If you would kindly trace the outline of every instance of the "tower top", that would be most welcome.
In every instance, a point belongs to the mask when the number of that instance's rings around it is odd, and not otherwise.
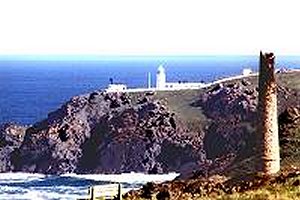
[[[165,70],[162,64],[160,65],[159,66],[157,70],[157,73],[165,73]]]

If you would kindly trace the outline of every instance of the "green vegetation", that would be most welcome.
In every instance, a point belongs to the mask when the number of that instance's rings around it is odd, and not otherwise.
[[[159,91],[154,94],[152,98],[157,100],[168,108],[171,112],[175,113],[175,117],[179,119],[182,123],[186,124],[189,129],[193,131],[201,131],[204,127],[209,121],[206,116],[202,113],[201,108],[193,106],[191,105],[199,98],[200,94],[204,92],[204,90],[181,90],[179,91]],[[131,93],[130,96],[133,101],[139,101],[137,100],[144,95],[140,93]]]
[[[281,184],[273,186],[268,186],[255,190],[251,191],[247,191],[243,193],[236,193],[229,195],[225,195],[214,198],[209,198],[208,199],[229,200],[273,200],[278,199],[282,200],[289,199],[300,199],[300,190],[299,186],[294,186],[287,184],[284,185]],[[204,200],[208,198],[202,198],[200,198]]]
[[[192,105],[199,97],[199,95],[205,90],[185,90],[183,91],[173,91],[157,92],[156,96],[154,97],[161,101],[171,110],[169,111],[176,113],[176,118],[177,116],[180,120],[180,121],[187,125],[187,126],[190,130],[197,131],[202,130],[203,128],[209,121],[203,113],[201,109],[201,108],[193,106]]]
[[[290,167],[288,166],[299,167],[300,169],[300,126],[296,126],[294,127],[288,127],[289,129],[288,135],[284,135],[284,139],[285,139],[284,143],[281,144],[281,159],[282,157],[281,165],[282,165],[284,169]]]
[[[296,73],[292,73],[284,74],[280,75],[279,80],[279,82],[280,84],[285,86],[291,89],[300,90],[300,80],[299,76],[300,72],[294,72]]]
[[[300,176],[299,176],[291,178],[287,178],[284,183],[275,183],[263,186],[258,188],[252,189],[242,192],[235,192],[232,194],[228,194],[224,193],[219,195],[213,195],[213,194],[207,197],[199,197],[194,199],[197,200],[214,200],[212,199],[221,200],[283,200],[294,199],[292,200],[300,199]]]
[[[224,180],[216,180],[198,181],[200,180],[179,181],[168,184],[163,184],[161,188],[148,195],[142,194],[138,196],[133,196],[125,197],[125,199],[142,200],[163,200],[171,199],[190,200],[274,200],[286,200],[291,199],[295,200],[300,199],[300,170],[292,170],[288,172],[284,172],[272,177],[265,177],[257,174],[249,175],[239,179],[235,178],[235,180],[227,179],[227,180],[221,177],[218,178]]]

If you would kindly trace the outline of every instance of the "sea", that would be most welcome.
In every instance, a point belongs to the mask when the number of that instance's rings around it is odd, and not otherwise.
[[[122,187],[122,192],[138,189],[148,182],[153,182],[158,183],[172,180],[180,174],[175,173],[163,174],[153,174],[149,175],[131,172],[133,173],[121,174],[87,174],[83,175],[77,174],[64,174],[59,176],[42,174],[22,173],[0,173],[0,199],[3,200],[74,200],[90,196],[88,192],[90,187],[92,186],[121,183]]]
[[[57,109],[65,102],[74,96],[106,88],[112,79],[114,83],[121,83],[126,84],[128,88],[147,87],[147,78],[149,71],[151,74],[151,84],[155,87],[155,77],[158,66],[162,64],[166,68],[167,81],[174,82],[182,81],[193,82],[210,82],[218,79],[240,74],[244,68],[249,68],[255,72],[258,67],[258,56],[219,56],[214,56],[0,56],[0,124],[11,122],[23,125],[29,125],[46,118],[48,113]],[[114,182],[121,182],[126,189],[134,189],[149,181],[157,182],[174,179],[178,174],[174,173],[161,175],[147,175],[132,172],[128,174],[92,174],[88,175],[72,174],[66,174],[58,176],[39,174],[15,173],[0,173],[0,199],[75,199],[87,195],[89,185],[99,185]],[[276,68],[300,69],[300,56],[277,56],[276,61]]]

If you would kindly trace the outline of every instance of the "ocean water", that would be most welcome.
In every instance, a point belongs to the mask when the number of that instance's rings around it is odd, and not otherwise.
[[[178,174],[174,173],[159,175],[147,175],[136,173],[120,174],[112,175],[102,174],[92,175],[94,174],[86,175],[66,174],[58,176],[38,174],[20,173],[0,173],[0,199],[3,200],[73,200],[87,196],[88,196],[88,188],[93,185],[101,185],[113,183],[121,183],[123,191],[124,192],[141,187],[144,184],[148,182],[154,182],[158,183],[174,179]]]
[[[115,82],[124,83],[131,87],[146,87],[147,83],[147,76],[148,72],[152,72],[152,83],[155,84],[155,75],[157,68],[160,64],[164,65],[166,69],[168,81],[180,81],[198,82],[202,81],[209,82],[217,79],[223,77],[240,74],[243,68],[247,67],[255,71],[258,65],[258,56],[210,56],[162,57],[86,57],[65,58],[26,57],[0,56],[0,124],[6,122],[14,122],[22,124],[31,124],[39,120],[46,118],[48,113],[55,110],[63,103],[73,96],[92,91],[106,88],[111,77]],[[285,57],[277,57],[278,66],[299,68],[300,64],[300,57],[293,56]]]
[[[127,84],[130,87],[147,87],[147,76],[148,72],[152,72],[152,83],[155,84],[155,76],[157,68],[162,63],[166,69],[168,81],[204,81],[208,82],[218,78],[241,73],[243,67],[251,67],[254,71],[257,67],[257,58],[253,56],[243,56],[235,57],[225,56],[221,57],[215,56],[198,57],[194,56],[186,57],[107,57],[95,59],[80,58],[72,59],[59,59],[51,58],[47,59],[20,57],[8,57],[0,56],[0,124],[6,122],[15,122],[21,124],[31,124],[39,120],[46,118],[48,113],[57,109],[63,103],[68,100],[73,96],[92,91],[106,88],[109,83],[109,79],[113,78],[114,82]]]

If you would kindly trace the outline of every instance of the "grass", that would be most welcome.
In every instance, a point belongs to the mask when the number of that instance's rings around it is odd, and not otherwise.
[[[157,91],[154,95],[149,97],[159,101],[165,105],[171,112],[175,113],[177,118],[188,126],[188,128],[195,129],[203,129],[210,121],[201,110],[201,107],[196,107],[191,105],[200,97],[201,94],[208,90],[202,89],[197,90],[191,90],[169,91]],[[300,72],[292,72],[294,73],[282,74],[278,74],[278,85],[293,89],[300,91]],[[252,83],[247,87],[250,89],[254,89],[257,87],[258,81],[257,77],[249,77],[244,79]],[[143,96],[143,93],[131,93],[130,97],[132,101],[137,102],[139,98]],[[229,84],[237,82],[236,80],[226,82],[226,84]]]
[[[300,77],[300,72],[295,72],[291,73],[285,74],[280,75],[279,80],[279,84],[281,84],[291,89],[300,90],[300,80],[299,75]]]
[[[212,197],[202,197],[196,199],[198,200],[209,200],[213,199],[224,200],[271,200],[300,199],[300,187],[297,185],[292,185],[298,181],[300,181],[299,177],[295,178],[293,178],[289,179],[286,183],[282,184],[267,185],[260,188],[259,189],[251,190],[243,192],[239,192],[231,194],[223,194],[218,196]]]
[[[201,108],[193,106],[192,105],[199,97],[203,90],[185,90],[183,91],[163,91],[157,92],[157,93],[154,98],[163,102],[168,108],[171,112],[176,113],[176,117],[183,123],[187,125],[187,128],[194,131],[198,131],[202,129],[209,121],[209,120],[203,113],[201,109]]]
[[[193,194],[186,192],[171,189],[170,191],[172,194],[170,199],[177,199],[214,200],[214,199],[221,200],[258,200],[273,199],[277,200],[294,199],[300,199],[300,175],[298,176],[287,178],[283,183],[277,182],[270,184],[265,184],[260,187],[249,189],[244,191],[228,193],[221,191],[217,193],[211,193],[200,196],[200,194]],[[189,129],[200,130],[204,130],[204,128],[210,121],[201,110],[201,107],[195,107],[191,104],[196,101],[202,93],[206,92],[205,88],[201,90],[164,91],[156,92],[151,98],[158,100],[162,103],[167,106],[170,111],[175,113],[177,118],[188,126]],[[281,145],[281,161],[282,171],[287,172],[296,167],[300,170],[300,126],[288,130],[290,131],[288,136],[291,142]],[[260,161],[254,156],[233,164],[223,175],[229,178],[232,177],[241,177],[252,173],[256,163]],[[300,72],[292,72],[294,73],[281,74],[277,75],[278,85],[297,92],[300,94]],[[250,77],[245,79],[251,83],[250,89],[255,89],[257,86],[257,77]],[[287,103],[283,107],[289,106],[290,103],[299,105],[299,99],[292,101],[288,100],[280,103]],[[144,199],[135,195],[134,198],[127,198],[130,199]],[[156,200],[157,193],[152,195],[152,199]],[[134,99],[138,99],[138,94],[134,94]],[[236,80],[225,83],[228,84],[236,82]],[[184,185],[188,185],[188,182],[183,182]],[[169,185],[168,187],[173,187]]]
[[[261,185],[257,180],[258,185],[253,184],[252,188],[241,191],[230,190],[230,192],[224,192],[224,190],[218,189],[214,189],[214,191],[209,193],[188,193],[182,192],[186,189],[178,189],[176,193],[171,194],[171,198],[168,199],[193,200],[274,200],[286,200],[293,199],[295,200],[300,199],[300,173],[299,173],[290,177],[291,173],[281,173],[281,174],[267,179],[263,178],[259,180],[264,180]],[[157,191],[151,195],[151,198],[147,198],[135,197],[129,199],[140,200],[144,200],[149,199],[154,200],[158,200],[162,199],[166,200],[169,198],[159,198],[159,192]],[[206,187],[202,187],[202,191],[204,189]],[[194,187],[199,187],[199,184]],[[284,177],[281,180],[280,177]]]
[[[196,132],[202,130],[209,121],[209,120],[202,112],[201,108],[193,106],[192,105],[199,97],[204,90],[181,90],[179,91],[157,91],[154,95],[147,97],[158,101],[167,107],[170,112],[175,114],[175,118],[179,119],[180,122],[186,124],[188,129]],[[137,102],[140,98],[144,96],[142,93],[130,93],[130,97],[133,102]]]

